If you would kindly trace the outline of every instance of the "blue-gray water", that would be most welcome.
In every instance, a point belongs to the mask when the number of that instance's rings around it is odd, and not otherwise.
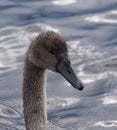
[[[48,71],[47,78],[47,97],[48,117],[50,130],[113,130],[117,130],[117,0],[47,0],[1,0],[0,3],[0,130],[25,130],[22,108],[22,77],[24,60],[24,56],[29,45],[32,39],[41,32],[49,30],[52,30],[59,33],[64,36],[67,41],[69,53],[73,68],[85,85],[85,89],[80,92],[69,85],[62,76]]]

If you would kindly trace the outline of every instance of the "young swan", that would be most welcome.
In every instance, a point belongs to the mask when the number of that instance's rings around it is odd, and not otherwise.
[[[23,99],[24,115],[26,127],[26,130],[46,130],[47,128],[47,120],[46,103],[45,99],[46,99],[45,80],[45,69],[49,69],[55,72],[58,72],[64,76],[66,80],[71,83],[71,85],[77,89],[82,90],[84,86],[82,84],[77,78],[73,71],[71,67],[70,62],[68,59],[68,50],[64,38],[56,33],[51,31],[48,31],[48,32],[40,34],[41,35],[37,36],[35,40],[33,40],[27,52],[25,62],[24,72],[23,89]]]

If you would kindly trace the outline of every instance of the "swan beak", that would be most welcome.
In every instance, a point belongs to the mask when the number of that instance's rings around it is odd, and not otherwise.
[[[75,88],[79,90],[83,90],[84,86],[81,82],[77,77],[74,72],[72,68],[69,60],[67,59],[62,59],[58,64],[56,67],[57,71],[58,72],[62,75],[63,75],[64,78]]]

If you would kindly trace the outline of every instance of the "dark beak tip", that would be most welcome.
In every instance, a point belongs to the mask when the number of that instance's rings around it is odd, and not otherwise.
[[[83,86],[78,89],[81,91],[85,88]]]
[[[84,89],[84,85],[82,83],[76,87],[78,90],[82,91]]]

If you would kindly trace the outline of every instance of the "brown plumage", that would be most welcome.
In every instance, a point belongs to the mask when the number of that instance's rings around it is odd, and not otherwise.
[[[23,87],[23,99],[24,115],[26,127],[26,130],[46,130],[47,126],[47,120],[46,103],[45,98],[46,100],[45,73],[46,69],[49,69],[53,71],[61,73],[76,89],[78,85],[78,89],[82,90],[82,86],[79,81],[74,83],[74,81],[77,81],[76,77],[74,77],[74,73],[71,69],[70,63],[68,60],[68,51],[66,43],[63,37],[54,32],[50,31],[47,32],[43,33],[42,33],[33,40],[27,52],[25,60],[24,74]]]
[[[50,69],[56,71],[56,68],[57,60],[54,54],[59,55],[61,55],[67,58],[68,52],[66,44],[64,38],[59,35],[58,34],[51,31],[47,31],[49,32],[43,33],[41,34],[34,39],[31,44],[26,55],[24,71],[23,93],[24,115],[26,124],[26,129],[29,130],[45,130],[46,128],[46,122],[47,120],[45,100],[46,95],[45,92],[45,88],[44,84],[45,82],[44,78],[45,73],[45,69]]]

